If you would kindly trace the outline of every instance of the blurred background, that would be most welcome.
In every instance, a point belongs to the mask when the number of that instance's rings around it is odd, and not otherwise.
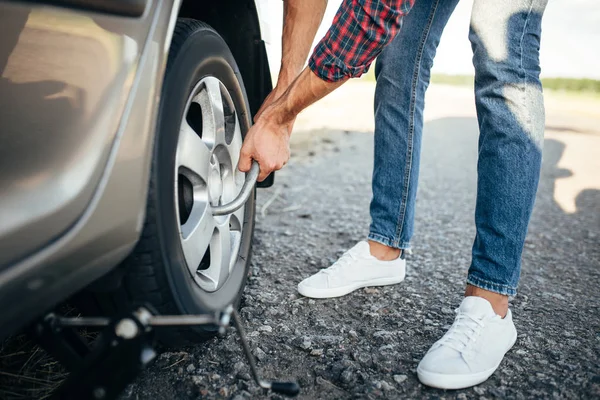
[[[278,172],[275,185],[258,193],[255,243],[251,276],[242,303],[242,313],[251,345],[269,358],[259,366],[269,376],[301,376],[305,398],[349,398],[350,394],[383,393],[381,387],[390,388],[387,398],[505,398],[600,398],[600,305],[596,294],[600,285],[600,0],[550,0],[544,16],[540,54],[546,111],[546,127],[541,180],[524,252],[520,293],[511,303],[519,322],[520,348],[508,354],[503,366],[486,385],[453,394],[424,390],[414,375],[416,363],[452,318],[451,306],[459,303],[474,234],[473,213],[475,207],[478,128],[474,102],[472,56],[468,33],[473,0],[461,0],[447,25],[434,62],[432,80],[426,96],[424,135],[414,242],[406,284],[386,288],[361,290],[348,297],[322,302],[299,299],[295,292],[298,280],[328,266],[368,231],[374,124],[373,107],[375,87],[374,67],[360,79],[352,80],[298,116],[291,142],[292,157],[287,167]],[[165,353],[160,362],[128,389],[124,398],[198,398],[191,395],[160,397],[161,390],[182,394],[202,389],[205,398],[224,398],[222,389],[233,388],[234,399],[255,398],[249,376],[240,375],[241,354],[233,335],[226,339],[179,352]],[[0,344],[0,399],[46,398],[67,374],[38,347],[18,336],[11,345]],[[280,65],[283,0],[256,0],[270,31],[265,32],[274,84]],[[331,0],[314,44],[325,34],[342,0]],[[97,29],[96,41],[107,38]]]
[[[557,179],[554,189],[554,201],[565,213],[575,213],[577,197],[583,190],[600,190],[600,153],[600,76],[600,7],[597,0],[549,0],[543,19],[540,59],[546,110],[546,139],[559,141],[565,144],[565,149],[559,157],[559,166],[569,173]],[[476,125],[474,100],[472,53],[468,35],[473,0],[460,0],[446,27],[436,54],[430,87],[427,91],[425,113],[425,135],[428,135],[427,123],[442,118],[470,118]],[[294,141],[303,143],[300,147],[316,139],[315,132],[350,131],[374,132],[373,101],[375,83],[374,64],[360,80],[354,80],[303,112],[296,121]],[[262,0],[261,5],[270,24],[268,51],[275,83],[280,62],[283,4],[282,0]],[[313,45],[327,32],[342,0],[329,0],[326,14]],[[551,151],[546,151],[545,158],[552,157]],[[476,147],[476,135],[471,144]]]
[[[600,7],[597,0],[550,0],[544,14],[541,48],[540,52],[543,78],[560,77],[600,79]],[[471,50],[468,34],[470,17],[473,0],[461,0],[457,6],[445,29],[434,63],[433,72],[437,74],[460,75],[472,75]],[[263,0],[264,7],[269,14],[271,45],[269,52],[274,65],[278,65],[281,55],[281,39],[283,4],[282,0]],[[327,31],[342,0],[329,0],[326,15],[317,36],[319,40]]]

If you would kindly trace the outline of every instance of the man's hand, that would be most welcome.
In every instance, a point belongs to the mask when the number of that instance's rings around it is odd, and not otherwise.
[[[290,121],[284,121],[275,115],[273,105],[267,107],[248,132],[245,138],[241,151],[238,167],[241,172],[248,172],[251,166],[252,160],[256,160],[259,164],[261,170],[257,181],[262,181],[266,179],[271,172],[281,169],[288,161],[290,156],[289,141],[293,124],[295,118]]]
[[[242,149],[238,168],[243,172],[249,171],[252,160],[258,161],[260,168],[259,181],[266,179],[271,172],[281,169],[289,159],[289,140],[295,120],[295,116],[288,122],[281,122],[275,115],[277,108],[273,106],[285,92],[298,73],[291,78],[292,73],[285,73],[282,69],[276,86],[267,97],[254,118],[255,123],[246,135]]]
[[[260,174],[258,180],[263,181],[271,172],[281,169],[288,161],[290,156],[289,141],[293,124],[296,117],[300,112],[311,104],[320,99],[343,84],[346,80],[334,82],[327,82],[321,79],[307,67],[280,97],[264,110],[262,114],[257,120],[254,126],[250,128],[244,140],[238,165],[239,170],[243,172],[250,171],[252,160],[256,160],[260,166]]]
[[[282,39],[282,59],[277,85],[265,100],[254,118],[255,125],[247,132],[241,152],[238,167],[240,171],[245,172],[250,170],[252,160],[256,160],[260,166],[260,174],[258,180],[263,181],[270,173],[283,167],[287,162],[290,156],[289,145],[289,139],[296,116],[302,109],[291,110],[282,99],[286,94],[291,83],[296,79],[303,68],[313,40],[324,15],[328,0],[285,0],[284,4],[284,19]]]

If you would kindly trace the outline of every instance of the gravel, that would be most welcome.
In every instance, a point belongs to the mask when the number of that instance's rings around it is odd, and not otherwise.
[[[413,252],[409,257],[406,281],[397,286],[363,289],[341,298],[311,301],[296,294],[296,283],[336,260],[344,251],[366,236],[369,222],[370,179],[372,166],[372,135],[353,132],[320,132],[294,146],[290,165],[277,175],[275,187],[259,192],[252,272],[241,305],[241,314],[261,375],[266,379],[295,380],[302,386],[301,399],[366,398],[441,398],[451,399],[516,398],[600,398],[600,323],[598,291],[600,284],[600,191],[586,190],[577,198],[577,213],[567,214],[552,200],[556,179],[565,173],[557,167],[563,147],[557,140],[546,140],[544,167],[535,210],[525,248],[520,293],[510,302],[519,334],[516,346],[507,355],[498,370],[487,382],[470,389],[449,392],[428,388],[417,382],[416,365],[432,343],[442,335],[453,320],[453,309],[460,303],[474,235],[473,218],[476,179],[477,125],[473,118],[447,118],[429,122],[424,140]],[[165,353],[140,377],[123,398],[142,399],[168,399],[224,398],[241,399],[282,398],[259,389],[253,382],[232,329],[225,336],[180,352]]]

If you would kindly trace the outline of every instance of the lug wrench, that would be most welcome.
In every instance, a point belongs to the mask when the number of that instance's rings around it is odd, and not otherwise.
[[[244,352],[251,370],[252,375],[257,385],[265,389],[278,393],[290,396],[296,396],[300,390],[299,386],[293,382],[270,382],[261,380],[258,374],[256,365],[247,340],[246,335],[239,316],[235,308],[231,307],[228,310],[233,319],[235,325],[240,339],[240,343]],[[253,159],[250,171],[246,174],[246,178],[238,196],[228,204],[215,207],[211,210],[214,216],[228,215],[242,207],[246,202],[251,194],[260,172],[260,168],[258,162]]]
[[[296,396],[300,390],[299,386],[294,382],[270,382],[261,380],[258,374],[256,365],[247,340],[246,335],[239,316],[235,308],[231,307],[227,311],[232,317],[240,339],[240,343],[247,359],[253,378],[257,384],[264,389],[289,396]],[[260,168],[258,162],[253,159],[250,171],[246,175],[245,181],[238,195],[234,200],[227,204],[212,208],[212,214],[216,216],[228,215],[242,207],[246,202],[251,194],[260,172]]]
[[[224,334],[232,319],[239,336],[242,349],[249,365],[254,380],[261,388],[291,397],[298,395],[300,391],[298,384],[294,382],[267,381],[260,379],[254,359],[247,341],[245,333],[239,315],[233,306],[229,305],[224,311],[212,314],[198,315],[174,315],[170,316],[154,315],[145,307],[140,307],[129,315],[116,320],[105,317],[61,317],[50,313],[45,319],[48,326],[61,327],[107,327],[113,325],[115,337],[125,340],[133,340],[152,333],[151,327],[166,327],[216,325],[220,334]],[[156,355],[153,348],[148,348],[143,355],[150,355],[144,364],[148,364]]]
[[[212,208],[212,214],[216,216],[221,216],[230,214],[242,207],[248,199],[256,183],[260,170],[259,163],[253,159],[250,171],[246,175],[245,181],[237,197],[232,201],[230,203]]]
[[[141,335],[151,333],[151,327],[165,327],[211,325],[216,325],[220,334],[224,334],[232,319],[238,333],[242,349],[249,365],[253,378],[257,385],[264,389],[288,396],[293,397],[299,394],[300,388],[296,382],[287,382],[267,381],[260,379],[253,356],[246,338],[246,334],[239,316],[234,306],[230,305],[220,313],[201,315],[179,315],[167,316],[155,315],[146,308],[141,306],[128,317],[124,317],[114,323],[114,333],[117,337],[127,340],[131,340]],[[230,203],[212,208],[212,214],[216,216],[228,215],[242,207],[248,199],[252,192],[260,171],[259,164],[254,160],[250,170],[246,175],[245,181],[237,197]],[[63,327],[106,327],[111,325],[112,319],[104,317],[79,317],[75,318],[61,317],[50,314],[45,318],[47,323]],[[152,360],[155,356],[154,349],[152,351]]]
[[[239,315],[235,309],[232,309],[232,317],[237,330],[241,345],[245,354],[253,376],[254,381],[263,389],[272,390],[273,392],[283,394],[287,396],[293,397],[299,394],[300,388],[298,384],[294,382],[278,382],[276,381],[272,382],[261,380],[258,374],[256,365],[247,342],[245,332],[242,326]]]
[[[232,319],[240,339],[240,343],[256,384],[264,389],[292,397],[300,394],[300,388],[296,382],[273,382],[260,379],[252,353],[239,315],[234,306],[230,305],[223,310],[212,314],[196,315],[154,315],[149,308],[141,307],[127,315],[114,320],[104,317],[78,317],[74,318],[57,316],[49,313],[38,326],[41,335],[47,330],[56,334],[63,327],[113,327],[105,333],[127,343],[135,341],[130,347],[139,352],[135,344],[139,342],[143,344],[149,342],[153,327],[166,327],[212,325],[217,326],[220,334],[224,334]],[[253,161],[239,194],[232,202],[212,208],[213,215],[227,215],[237,210],[244,205],[250,196],[260,172],[260,168],[257,162]],[[71,380],[59,398],[73,398],[69,395],[64,397],[64,393],[86,393],[93,388],[94,398],[114,398],[105,390],[110,389],[115,398],[124,386],[124,375],[119,382],[113,382],[113,386],[97,386],[94,381],[82,383],[77,375],[77,379]],[[135,375],[131,375],[152,361],[156,355],[153,347],[143,347],[139,365],[135,356],[126,364],[132,380]],[[97,365],[111,370],[115,367],[96,356]],[[114,341],[109,345],[114,346],[119,345],[119,341]],[[110,362],[114,359],[105,358]],[[80,364],[85,364],[83,359]]]

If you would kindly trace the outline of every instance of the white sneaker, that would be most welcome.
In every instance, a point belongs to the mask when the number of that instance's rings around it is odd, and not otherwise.
[[[498,367],[505,354],[516,343],[517,333],[512,320],[512,315],[510,309],[504,319],[496,314],[488,301],[480,297],[465,297],[460,306],[456,311],[457,315],[453,324],[445,335],[434,344],[418,365],[417,374],[420,381],[426,385],[443,389],[460,389],[476,385],[488,379]]]
[[[368,242],[362,241],[345,253],[330,267],[322,270],[308,278],[298,284],[298,292],[304,296],[314,298],[328,298],[342,296],[360,288],[372,286],[381,286],[395,284],[405,280],[405,260],[400,258],[390,261],[381,261],[371,255]]]

